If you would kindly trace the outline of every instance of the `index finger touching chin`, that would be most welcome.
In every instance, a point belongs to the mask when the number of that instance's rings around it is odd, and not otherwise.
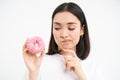
[[[75,57],[77,56],[75,51],[74,50],[64,49],[63,48],[62,52],[64,56]]]

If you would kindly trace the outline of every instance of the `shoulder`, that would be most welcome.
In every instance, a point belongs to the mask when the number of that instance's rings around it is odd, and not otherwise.
[[[82,67],[85,73],[88,80],[92,80],[90,79],[95,80],[104,80],[104,76],[101,74],[103,74],[101,64],[100,66],[99,61],[97,61],[96,57],[92,55],[90,55],[86,60],[82,61],[81,62]]]

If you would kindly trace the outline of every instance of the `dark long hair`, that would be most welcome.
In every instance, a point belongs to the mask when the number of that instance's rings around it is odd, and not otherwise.
[[[81,36],[79,41],[77,45],[76,46],[76,53],[78,57],[82,60],[86,59],[88,57],[90,50],[90,43],[89,38],[88,27],[86,19],[84,13],[80,7],[76,4],[72,2],[68,2],[70,3],[64,3],[58,6],[54,11],[52,17],[52,22],[51,35],[49,44],[48,53],[47,52],[48,55],[59,54],[58,45],[57,45],[53,36],[53,20],[55,15],[60,12],[66,11],[71,13],[77,17],[80,21],[83,27],[84,24],[84,35]]]

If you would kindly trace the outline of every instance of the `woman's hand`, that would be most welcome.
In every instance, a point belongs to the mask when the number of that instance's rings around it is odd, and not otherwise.
[[[40,54],[40,56],[36,56],[35,54],[30,53],[26,47],[26,42],[23,47],[23,55],[24,61],[30,73],[31,72],[38,72],[39,70],[42,59],[44,56],[44,52],[43,50]]]
[[[67,70],[72,71],[77,75],[78,79],[79,80],[86,80],[85,77],[84,73],[83,72],[82,67],[80,63],[80,60],[77,56],[75,52],[76,51],[70,50],[65,50],[67,49],[63,50],[62,51],[62,55],[63,55],[65,59],[65,63]]]

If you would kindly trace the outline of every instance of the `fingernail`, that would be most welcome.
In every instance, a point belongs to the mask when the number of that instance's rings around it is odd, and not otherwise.
[[[66,56],[69,58],[73,58],[73,56]]]

